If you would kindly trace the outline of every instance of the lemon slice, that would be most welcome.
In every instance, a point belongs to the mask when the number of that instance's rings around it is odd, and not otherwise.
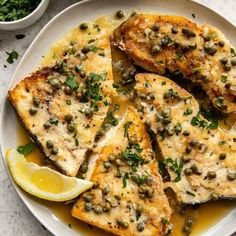
[[[67,201],[76,198],[80,194],[93,186],[92,182],[76,178],[77,177],[69,177],[62,174],[47,167],[41,167],[36,164],[31,162],[27,162],[24,156],[20,154],[14,150],[9,150],[7,154],[7,162],[12,176],[15,182],[23,189],[27,192],[39,198],[57,202],[62,201]]]

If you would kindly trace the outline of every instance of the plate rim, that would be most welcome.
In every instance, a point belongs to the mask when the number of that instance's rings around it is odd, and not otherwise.
[[[9,89],[10,89],[13,84],[13,80],[21,65],[25,58],[28,56],[29,52],[36,42],[42,33],[43,34],[49,28],[51,24],[55,21],[62,15],[69,11],[73,8],[82,5],[86,4],[90,2],[94,2],[97,0],[82,0],[80,1],[75,3],[67,7],[57,14],[51,19],[47,22],[47,23],[37,34],[34,39],[30,44],[26,51],[24,53],[20,61],[16,67],[7,85],[2,99],[2,103],[0,109],[0,125],[1,129],[3,127],[4,119],[4,108],[6,104],[7,102],[8,104],[8,97],[7,99]],[[5,159],[5,154],[3,151],[3,147],[2,141],[4,140],[3,136],[3,132],[0,132],[0,152],[2,163],[3,161],[4,168],[13,187],[16,192],[20,198],[21,200],[32,214],[39,222],[42,225],[51,233],[54,235],[56,235],[53,229],[53,228],[46,224],[36,211],[34,206],[31,205],[29,200],[23,196],[23,190],[18,187],[15,183],[11,175]],[[217,15],[221,18],[223,19],[229,24],[236,30],[236,24],[235,24],[230,20],[226,18],[220,13],[209,7],[201,3],[196,0],[188,0],[191,3],[206,9],[211,12]],[[236,224],[233,231],[228,234],[230,235],[236,231]],[[162,0],[154,0],[158,2]]]

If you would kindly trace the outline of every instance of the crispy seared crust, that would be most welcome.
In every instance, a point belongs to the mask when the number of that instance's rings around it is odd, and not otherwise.
[[[208,201],[215,197],[232,199],[236,198],[236,187],[235,180],[229,180],[227,176],[231,172],[233,176],[236,172],[236,148],[232,137],[226,134],[220,129],[212,127],[210,122],[204,119],[199,113],[199,106],[194,97],[169,79],[153,74],[144,74],[136,74],[136,85],[135,89],[138,95],[142,94],[146,95],[146,99],[144,96],[137,98],[136,102],[143,107],[143,112],[140,112],[143,122],[147,123],[156,135],[161,154],[166,162],[166,166],[172,180],[165,185],[170,187],[176,192],[179,202],[187,204],[194,204]],[[215,177],[209,177],[207,172],[213,172],[212,176],[215,172]],[[176,166],[180,173],[179,179],[176,170]],[[152,95],[153,99],[147,99]],[[172,95],[167,96],[170,91]],[[224,158],[220,157],[223,153]]]
[[[169,223],[171,211],[166,197],[163,191],[163,184],[160,176],[157,170],[158,168],[157,163],[154,158],[149,138],[145,131],[145,128],[134,108],[130,107],[128,111],[117,127],[107,133],[104,140],[99,143],[94,154],[95,162],[93,162],[94,167],[91,175],[90,180],[98,184],[98,187],[83,194],[73,208],[72,215],[77,218],[88,223],[96,226],[117,235],[128,236],[140,235],[151,236],[162,235],[169,229],[170,225],[162,223],[164,218]],[[143,198],[139,197],[138,186],[131,178],[132,172],[129,166],[124,162],[119,159],[122,163],[119,167],[121,174],[129,173],[129,179],[127,179],[127,186],[124,187],[124,177],[116,177],[117,169],[116,163],[122,152],[126,150],[127,146],[131,139],[135,143],[139,144],[142,149],[141,154],[142,158],[150,161],[138,167],[135,173],[140,174],[148,174],[152,176],[153,180],[151,186],[154,190],[154,196],[151,198]],[[85,196],[92,195],[91,203],[102,205],[106,202],[111,205],[110,211],[99,214],[95,214],[92,209],[91,211],[85,211]],[[112,163],[112,167],[107,172],[104,168],[104,162],[109,160],[111,154],[116,156]],[[127,122],[133,122],[128,129],[129,139],[124,136],[124,127]],[[122,220],[129,223],[129,227],[125,228],[117,225],[117,220]],[[136,218],[137,214],[135,213],[138,206],[144,208],[138,220]],[[137,230],[137,224],[144,221],[145,227],[142,232]],[[106,196],[101,193],[105,187],[109,187],[110,191]],[[119,204],[114,196],[120,196]],[[146,184],[141,185],[146,187]]]
[[[208,25],[198,25],[183,17],[177,16],[163,16],[143,14],[139,14],[129,19],[114,31],[114,44],[126,52],[129,57],[138,65],[148,71],[156,73],[161,75],[165,74],[167,70],[173,73],[180,70],[184,77],[200,84],[207,93],[215,106],[223,112],[236,112],[236,105],[235,101],[236,97],[236,83],[234,78],[236,74],[236,66],[232,66],[231,71],[226,71],[220,59],[224,57],[228,59],[228,65],[234,55],[231,53],[232,47],[223,34],[217,29]],[[160,45],[164,36],[168,36],[170,40],[167,45],[162,47],[159,53],[152,53],[152,47],[155,45]],[[217,51],[214,55],[210,55],[203,47],[208,44],[215,47]],[[195,33],[196,37],[188,37],[181,32],[184,27]],[[156,23],[160,26],[158,31],[151,30]],[[176,27],[178,32],[175,34],[171,32],[172,27]],[[222,47],[218,45],[222,39],[226,44]],[[224,102],[220,105],[218,97],[223,97]],[[211,37],[209,43],[203,40],[207,37]],[[227,77],[227,82],[221,79],[222,75]],[[225,86],[226,82],[229,85]]]

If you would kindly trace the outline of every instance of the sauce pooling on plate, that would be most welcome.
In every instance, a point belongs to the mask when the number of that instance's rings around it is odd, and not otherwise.
[[[226,216],[236,206],[235,202],[225,201],[217,201],[215,202],[211,202],[195,206],[186,207],[186,209],[175,209],[171,220],[174,226],[172,234],[176,236],[183,235],[183,227],[187,218],[190,216],[194,219],[191,235],[198,235],[200,234],[214,225]],[[89,27],[83,32],[79,27],[73,30],[52,46],[48,54],[44,58],[41,63],[41,66],[47,66],[51,65],[62,56],[65,49],[69,46],[71,42],[78,40],[82,33],[85,37],[89,33],[91,28],[91,34],[97,31],[105,29],[110,29],[111,31],[122,22],[117,19],[103,16],[89,23]],[[90,236],[88,235],[98,236],[102,235],[105,236],[110,234],[98,229],[94,227],[88,227],[86,224],[75,219],[71,216],[71,211],[72,205],[70,204],[45,202],[47,201],[36,200],[49,208],[58,219],[62,221],[71,228],[83,233],[83,235]],[[113,48],[112,53],[113,63],[114,81],[117,85],[123,76],[117,71],[121,68],[120,64],[126,68],[133,68],[124,55],[117,50]],[[123,113],[129,105],[136,106],[125,97],[127,96],[122,96],[119,98],[114,98],[113,101],[114,106],[110,108],[113,113],[113,116],[117,118],[123,114]],[[42,156],[38,150],[36,150],[27,157],[27,159],[41,165],[45,165],[46,164]],[[25,144],[29,140],[21,127],[19,130],[19,144]],[[225,129],[229,127],[224,124],[226,123],[232,124],[231,120],[227,121],[221,126]],[[212,209],[214,209],[214,215],[211,214]],[[175,200],[170,197],[170,201],[172,202]],[[118,107],[120,109],[113,109]]]

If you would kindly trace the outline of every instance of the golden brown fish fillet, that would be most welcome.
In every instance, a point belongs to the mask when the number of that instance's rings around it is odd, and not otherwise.
[[[138,96],[137,101],[139,113],[143,120],[150,128],[156,136],[160,151],[164,159],[162,163],[167,169],[170,176],[171,182],[167,183],[176,193],[178,200],[182,203],[199,203],[218,198],[236,198],[236,145],[233,138],[229,136],[222,130],[216,127],[214,123],[208,121],[199,114],[199,107],[197,102],[193,96],[169,79],[153,74],[138,74],[136,77],[136,85],[135,90]]]
[[[9,99],[25,127],[32,137],[39,145],[44,154],[48,157],[65,173],[70,176],[76,175],[87,151],[93,147],[95,137],[108,111],[110,99],[110,95],[112,92],[112,75],[111,54],[109,38],[109,34],[103,33],[88,44],[88,40],[82,40],[72,45],[66,52],[63,60],[58,61],[54,67],[41,69],[18,83],[16,87],[9,92]]]
[[[212,101],[215,107],[225,113],[236,112],[236,51],[222,33],[217,29],[209,25],[199,25],[183,17],[179,16],[152,15],[146,14],[139,14],[129,19],[114,31],[114,44],[126,52],[129,57],[138,65],[148,71],[163,75],[167,72],[176,73],[181,73],[186,78],[194,82],[199,83],[206,92]]]
[[[171,213],[167,198],[163,191],[163,185],[161,177],[158,172],[158,165],[151,147],[150,141],[143,124],[138,115],[133,107],[129,107],[128,111],[124,116],[117,126],[110,130],[94,151],[91,171],[88,178],[95,183],[95,187],[83,194],[73,208],[72,215],[77,218],[88,223],[99,227],[116,235],[129,236],[143,235],[150,236],[164,235],[170,228],[169,222]]]

